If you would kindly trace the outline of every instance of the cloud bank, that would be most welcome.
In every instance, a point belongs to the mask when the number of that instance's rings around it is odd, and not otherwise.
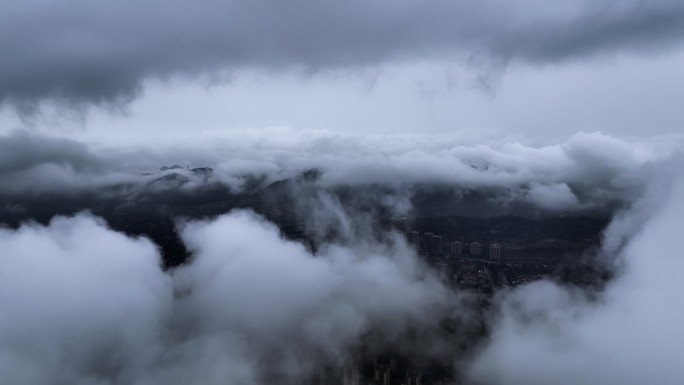
[[[542,208],[555,210],[591,208],[617,201],[630,202],[638,197],[662,162],[681,152],[681,137],[666,137],[642,141],[619,139],[599,133],[577,133],[563,143],[537,146],[520,143],[495,142],[490,145],[470,145],[458,134],[429,135],[415,134],[361,135],[318,130],[294,130],[286,128],[274,128],[266,130],[244,130],[147,140],[89,143],[16,132],[0,137],[0,170],[3,181],[0,192],[11,195],[29,193],[69,193],[110,189],[116,187],[128,192],[151,188],[150,183],[164,176],[176,182],[170,186],[188,191],[214,182],[240,192],[249,176],[269,183],[294,177],[307,170],[315,169],[321,171],[321,178],[314,183],[323,188],[377,185],[404,191],[416,186],[446,186],[461,189],[494,190],[502,203],[510,201],[528,202]],[[193,173],[183,169],[187,166],[213,168],[212,174]],[[181,169],[159,171],[160,165],[182,164]],[[165,179],[152,185],[160,186]]]
[[[57,217],[47,226],[27,224],[15,231],[0,230],[3,252],[0,258],[0,378],[3,383],[28,384],[185,384],[200,381],[207,384],[260,384],[277,378],[279,383],[297,383],[313,375],[320,365],[342,365],[353,360],[361,340],[371,348],[381,349],[411,343],[410,347],[442,355],[449,346],[439,336],[439,317],[451,314],[460,302],[412,256],[400,237],[383,244],[358,242],[355,247],[330,245],[313,256],[302,244],[284,240],[275,226],[248,212],[236,212],[209,222],[195,222],[183,224],[182,237],[194,256],[191,263],[172,272],[162,272],[158,252],[149,240],[130,238],[110,230],[100,220],[84,214],[69,218]],[[411,342],[407,340],[409,331],[419,333],[419,340]]]
[[[646,382],[665,384],[680,384],[684,379],[678,358],[678,352],[684,341],[678,329],[684,320],[684,313],[675,298],[683,289],[678,277],[684,267],[681,251],[673,230],[681,227],[684,210],[684,184],[680,181],[670,181],[651,188],[649,194],[632,210],[615,220],[606,234],[606,248],[622,244],[617,278],[599,296],[541,281],[518,288],[500,296],[490,339],[470,368],[469,378],[476,384],[640,384]]]
[[[106,385],[303,383],[325,365],[340,367],[355,362],[358,355],[397,351],[412,358],[451,363],[469,384],[684,384],[680,362],[684,313],[676,306],[683,263],[676,233],[683,225],[684,190],[679,171],[682,135],[638,140],[580,131],[561,142],[544,144],[493,137],[485,146],[473,131],[447,134],[353,134],[309,129],[271,128],[172,135],[135,134],[131,139],[114,135],[102,141],[66,139],[19,131],[0,136],[0,212],[15,220],[32,209],[44,218],[82,206],[61,207],[65,196],[114,211],[140,198],[120,219],[153,200],[171,228],[174,223],[191,260],[173,270],[163,270],[159,248],[148,239],[124,236],[88,213],[53,218],[48,224],[23,223],[14,229],[0,227],[0,383]],[[181,78],[212,84],[226,82],[235,74],[306,75],[353,73],[405,65],[456,63],[483,72],[483,81],[512,63],[540,67],[613,56],[658,54],[681,49],[684,33],[684,3],[673,0],[603,0],[543,1],[353,0],[341,2],[308,0],[94,1],[4,0],[0,14],[0,104],[29,114],[52,102],[57,111],[76,111],[93,106],[122,106],[139,96],[148,84]],[[619,207],[596,258],[613,265],[615,277],[601,293],[540,281],[497,293],[485,323],[490,333],[481,345],[464,347],[480,320],[469,295],[448,289],[414,254],[399,235],[378,224],[380,210],[410,211],[412,194],[420,188],[449,192],[438,198],[476,191],[502,207],[523,203],[554,213]],[[279,227],[248,211],[234,211],[206,221],[178,220],[184,201],[153,199],[170,190],[192,196],[217,186],[212,213],[229,211],[235,194],[250,193],[296,181],[274,192],[293,195],[280,215],[303,222],[315,245],[285,239]],[[641,78],[624,90],[641,95],[648,89],[659,106],[637,111],[671,111],[675,94],[644,86],[651,76]],[[598,108],[619,114],[628,106],[642,107],[640,97],[625,103],[596,103]],[[541,88],[532,100],[542,100],[547,92],[598,92],[560,84],[562,89]],[[646,112],[644,122],[675,127],[671,114],[660,120]],[[444,319],[456,322],[459,333],[444,333]],[[421,85],[426,96],[443,91],[428,83]],[[606,101],[619,90],[591,100]],[[259,102],[242,105],[265,110]],[[601,87],[622,81],[613,77]],[[352,194],[351,204],[340,197]]]
[[[127,0],[114,3],[40,0],[6,0],[0,18],[0,48],[7,53],[0,65],[0,100],[30,112],[42,101],[55,101],[74,106],[113,104],[130,101],[140,93],[146,80],[196,76],[223,77],[226,72],[245,69],[272,72],[299,70],[307,73],[381,65],[392,62],[427,59],[469,62],[476,67],[495,68],[511,61],[542,64],[624,52],[635,53],[657,51],[680,45],[684,34],[684,6],[675,0],[637,1],[512,1],[490,0],[477,2],[437,0],[366,1],[324,2],[308,0],[280,1],[206,0],[197,2],[149,0],[138,2]]]
[[[540,281],[499,294],[494,302],[489,327],[491,334],[472,358],[463,355],[469,327],[478,324],[467,295],[447,289],[415,256],[400,235],[389,233],[377,238],[362,217],[350,214],[333,201],[323,200],[311,210],[314,223],[341,227],[341,236],[311,252],[302,244],[284,239],[276,226],[247,211],[236,211],[209,221],[179,223],[180,234],[193,260],[172,271],[163,272],[158,250],[145,238],[130,238],[109,229],[101,221],[86,214],[54,218],[48,226],[25,224],[16,230],[1,229],[0,288],[0,381],[16,383],[141,384],[232,383],[240,384],[299,383],[312,377],[322,365],[342,366],[354,361],[362,344],[373,353],[392,348],[406,354],[455,364],[471,384],[576,383],[643,383],[646,379],[672,385],[682,381],[677,360],[682,312],[671,302],[672,294],[682,291],[677,276],[682,265],[671,229],[680,227],[684,186],[671,178],[677,164],[663,163],[646,195],[614,220],[605,235],[603,252],[616,259],[617,278],[600,294]],[[440,324],[446,318],[459,320],[462,333],[446,334]]]
[[[0,243],[3,249],[0,274],[0,382],[30,384],[67,383],[84,384],[98,384],[108,377],[125,379],[138,373],[161,353],[159,342],[161,327],[172,302],[171,280],[159,268],[159,257],[155,246],[146,239],[132,239],[106,229],[102,222],[87,216],[80,216],[72,219],[57,218],[47,227],[27,225],[16,231],[0,230]]]

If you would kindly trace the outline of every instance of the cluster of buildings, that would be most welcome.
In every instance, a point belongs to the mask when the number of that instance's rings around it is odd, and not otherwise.
[[[427,377],[421,370],[411,367],[405,359],[389,358],[384,359],[376,357],[374,363],[356,364],[348,364],[341,368],[336,370],[329,368],[321,368],[310,383],[313,385],[417,385],[426,385],[433,382],[429,381],[429,374]]]
[[[567,254],[567,248],[552,248],[544,250],[545,254],[533,254],[534,249],[515,248],[515,243],[507,242],[506,258],[502,258],[502,245],[498,242],[462,241],[431,232],[421,232],[409,229],[404,223],[403,233],[409,244],[434,270],[443,281],[451,287],[471,293],[476,316],[483,320],[493,294],[498,290],[528,282],[553,274],[560,268],[558,255]],[[361,357],[357,363],[335,368],[328,367],[317,372],[312,379],[311,385],[434,385],[445,384],[447,379],[453,379],[455,373],[449,369],[394,354],[363,358],[364,354],[360,354]],[[465,331],[459,327],[459,333],[478,335],[485,332],[481,322],[473,325],[474,329]],[[570,282],[577,282],[583,271],[576,261]]]
[[[490,261],[501,262],[501,245],[495,242],[484,246],[488,251],[483,256],[483,244],[477,241],[468,243],[464,243],[460,241],[443,242],[443,237],[431,232],[427,232],[421,235],[418,231],[410,230],[406,234],[409,244],[416,249],[419,255],[433,258],[452,257],[459,258],[466,257],[479,258],[488,258]]]
[[[477,292],[481,294],[483,303],[493,293],[496,287],[507,286],[507,282],[497,281],[499,269],[505,266],[502,260],[502,248],[499,242],[483,243],[478,241],[464,242],[453,240],[445,242],[443,236],[430,232],[420,233],[414,230],[408,230],[405,234],[410,245],[416,250],[417,254],[423,258],[434,267],[439,276],[454,287]]]
[[[404,370],[401,370],[397,367],[395,359],[389,362],[383,363],[376,363],[374,370],[374,375],[370,383],[376,385],[422,385],[424,384],[422,372],[418,370],[402,368]]]

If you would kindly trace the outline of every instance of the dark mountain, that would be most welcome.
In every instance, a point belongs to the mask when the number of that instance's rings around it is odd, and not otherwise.
[[[55,215],[72,215],[81,211],[88,211],[105,219],[112,229],[136,236],[145,235],[159,245],[168,268],[185,262],[188,255],[176,232],[176,219],[209,219],[236,209],[250,209],[278,225],[285,237],[303,241],[314,249],[320,240],[335,240],[337,228],[316,222],[311,214],[319,210],[327,210],[322,205],[333,204],[357,217],[363,216],[373,222],[377,237],[395,225],[400,216],[407,216],[408,226],[421,232],[431,232],[443,235],[446,240],[505,242],[515,247],[559,247],[582,247],[596,243],[610,216],[594,212],[566,215],[523,209],[524,205],[500,204],[495,191],[477,191],[439,186],[415,186],[409,190],[374,184],[323,187],[320,182],[322,174],[319,170],[308,170],[293,178],[268,183],[262,178],[245,177],[242,188],[238,190],[210,180],[213,170],[209,168],[184,169],[176,165],[166,168],[166,174],[141,187],[123,185],[104,190],[67,194],[14,195],[1,197],[0,224],[15,228],[27,220],[46,224]],[[406,198],[412,207],[411,212],[397,212],[395,204]],[[183,187],[194,179],[201,182],[191,188]]]

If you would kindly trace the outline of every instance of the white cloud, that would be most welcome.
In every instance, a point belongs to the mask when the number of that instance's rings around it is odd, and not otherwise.
[[[171,280],[161,271],[158,250],[149,240],[132,239],[106,229],[100,221],[84,214],[71,219],[55,218],[49,226],[25,225],[16,231],[0,230],[0,242],[3,251],[0,257],[0,373],[0,383],[41,384],[67,382],[78,384],[95,384],[108,377],[132,378],[161,353],[159,341],[162,324],[171,305]]]
[[[247,176],[264,177],[267,182],[290,178],[305,170],[317,168],[323,172],[320,187],[379,184],[402,190],[417,185],[437,185],[463,189],[497,189],[514,198],[534,203],[543,208],[567,209],[597,207],[611,201],[633,201],[649,182],[652,168],[682,151],[682,136],[675,136],[645,140],[626,140],[599,133],[576,133],[562,143],[534,146],[519,142],[494,142],[489,145],[470,145],[458,134],[427,135],[415,134],[371,134],[363,135],[322,130],[298,130],[287,128],[273,128],[265,130],[241,130],[193,135],[178,135],[155,139],[84,144],[80,142],[43,136],[14,133],[0,138],[0,145],[13,150],[11,158],[0,160],[4,183],[0,189],[7,193],[37,192],[106,191],[108,187],[127,185],[126,191],[142,186],[159,177],[159,166],[175,164],[213,167],[213,175],[200,177],[184,170],[168,171],[182,173],[188,180],[185,190],[212,181],[240,190]],[[31,153],[43,144],[53,150],[51,155],[36,159]]]
[[[399,237],[389,244],[327,245],[315,256],[301,244],[283,239],[275,226],[248,212],[236,212],[209,222],[185,223],[181,235],[193,254],[192,262],[170,273],[161,271],[159,253],[149,240],[130,238],[107,229],[101,221],[87,215],[54,219],[48,226],[25,225],[17,230],[0,230],[0,267],[0,382],[23,384],[71,383],[78,384],[183,384],[200,381],[207,384],[232,383],[264,383],[269,376],[277,376],[285,383],[302,381],[322,362],[341,364],[348,359],[362,337],[370,347],[400,346],[409,330],[433,332],[432,336],[421,341],[426,347],[444,344],[436,333],[439,320],[458,306],[459,297],[453,297],[414,257]]]
[[[474,383],[495,384],[641,384],[645,383],[680,384],[684,379],[679,360],[679,353],[684,340],[679,329],[684,321],[684,312],[677,304],[676,297],[684,288],[679,277],[684,267],[680,246],[674,231],[681,227],[684,210],[684,183],[673,181],[676,187],[665,191],[657,189],[623,220],[616,221],[611,227],[611,237],[628,237],[619,262],[623,267],[604,292],[593,296],[546,282],[538,282],[515,289],[499,298],[498,319],[493,323],[490,341],[474,361],[470,374]]]

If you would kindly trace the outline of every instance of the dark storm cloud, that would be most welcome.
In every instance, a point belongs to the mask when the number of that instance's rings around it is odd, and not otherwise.
[[[15,131],[0,137],[0,193],[10,193],[23,194],[29,192],[71,192],[87,189],[111,186],[115,184],[128,183],[137,181],[140,177],[130,173],[119,173],[116,168],[117,162],[100,151],[93,150],[90,146],[84,143],[68,139],[38,135],[25,131]]]
[[[543,63],[622,51],[638,52],[647,49],[659,49],[680,41],[684,34],[684,5],[678,1],[537,1],[533,2],[490,0],[477,2],[437,0],[362,1],[356,0],[342,2],[303,0],[280,1],[262,0],[198,1],[160,0],[103,2],[32,0],[4,0],[0,14],[0,99],[17,107],[30,110],[43,100],[55,100],[72,105],[121,103],[136,97],[146,79],[219,74],[238,69],[254,69],[268,71],[299,70],[310,72],[381,64],[396,61],[427,58],[453,60],[475,57],[494,63],[505,63],[514,60]]]
[[[684,36],[684,6],[680,1],[600,1],[588,3],[572,17],[562,20],[549,20],[541,22],[536,28],[495,39],[494,53],[506,58],[518,58],[535,62],[551,62],[604,52],[614,52],[622,50],[629,51],[635,50],[656,51],[667,45],[681,40]]]
[[[25,131],[15,131],[5,136],[0,137],[0,174],[12,173],[24,171],[40,165],[51,164],[64,165],[77,170],[90,169],[96,169],[101,163],[97,156],[93,154],[85,144],[73,140],[35,135]]]

